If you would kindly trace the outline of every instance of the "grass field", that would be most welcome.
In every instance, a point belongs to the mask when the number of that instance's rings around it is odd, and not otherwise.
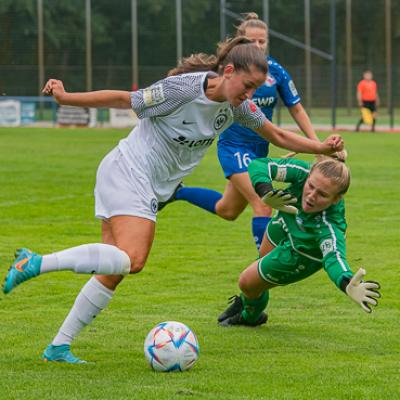
[[[271,291],[268,325],[253,329],[243,327],[224,329],[217,326],[216,317],[226,306],[227,298],[236,292],[239,272],[257,257],[250,233],[251,212],[248,208],[236,222],[227,222],[183,202],[172,203],[159,214],[156,239],[144,272],[124,280],[110,305],[73,344],[75,354],[93,363],[78,366],[45,364],[41,360],[41,353],[54,336],[87,277],[66,272],[44,275],[21,286],[8,296],[0,295],[0,399],[80,399],[278,399],[365,399],[384,400],[400,398],[400,339],[399,228],[400,136],[392,134],[344,134],[350,157],[348,163],[352,170],[352,185],[347,196],[348,240],[348,259],[354,270],[364,265],[370,278],[381,282],[383,298],[375,312],[369,316],[336,289],[323,271],[300,283]],[[17,246],[27,246],[43,254],[80,244],[100,241],[99,222],[93,218],[93,188],[96,168],[101,158],[128,132],[122,131],[71,129],[4,129],[0,130],[0,211],[1,219],[0,251],[1,275],[5,274]],[[165,320],[177,320],[188,324],[197,334],[200,344],[200,359],[191,372],[170,374],[154,373],[147,367],[143,354],[143,340],[154,324]],[[222,190],[225,184],[213,146],[197,171],[184,182]],[[280,155],[286,152],[274,148],[273,155]]]

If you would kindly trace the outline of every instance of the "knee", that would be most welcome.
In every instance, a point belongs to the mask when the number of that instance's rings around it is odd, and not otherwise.
[[[217,208],[216,212],[218,216],[224,219],[229,221],[233,221],[237,219],[240,213],[236,212],[236,210],[225,208],[221,208],[223,207],[219,208]]]
[[[239,215],[231,213],[229,214],[230,213],[223,215],[222,218],[229,221],[233,221],[237,219]]]
[[[137,257],[132,257],[130,256],[131,263],[130,270],[129,274],[135,274],[141,272],[145,265],[146,260],[147,259],[136,256]]]

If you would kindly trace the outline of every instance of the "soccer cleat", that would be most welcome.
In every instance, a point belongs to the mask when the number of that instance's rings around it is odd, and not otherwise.
[[[222,313],[219,315],[218,320],[219,323],[230,317],[242,312],[243,308],[243,304],[241,299],[240,296],[234,295],[230,297],[228,302],[230,303],[229,307]]]
[[[163,202],[159,202],[157,211],[161,211],[166,205],[175,201],[176,199],[176,193],[184,186],[182,182],[181,181],[175,189],[171,197],[167,200]]]
[[[67,344],[56,346],[50,344],[45,350],[42,357],[44,362],[57,362],[64,363],[79,364],[83,364],[87,363],[86,361],[78,358],[73,355],[70,349],[70,345]]]
[[[268,315],[264,312],[263,311],[257,321],[251,323],[245,320],[242,316],[242,312],[240,312],[228,318],[227,318],[219,323],[220,326],[225,327],[235,326],[239,325],[253,327],[261,325],[266,323],[268,319]]]
[[[15,259],[8,272],[5,279],[3,286],[3,292],[6,294],[10,293],[14,288],[23,282],[32,278],[40,274],[40,268],[42,260],[42,256],[32,252],[26,248],[22,248],[17,250],[15,254]]]

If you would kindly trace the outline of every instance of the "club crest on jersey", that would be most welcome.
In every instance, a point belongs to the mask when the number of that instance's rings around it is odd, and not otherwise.
[[[151,211],[155,214],[157,213],[158,207],[158,202],[156,198],[152,198],[150,205],[151,209]]]
[[[296,217],[296,222],[298,226],[301,231],[305,232],[305,229],[303,225],[303,221],[302,218],[301,218],[297,216]]]
[[[228,109],[226,108],[219,110],[217,116],[216,116],[214,121],[213,126],[215,130],[220,130],[225,124],[228,120]]]
[[[267,76],[266,80],[265,82],[266,86],[271,87],[275,85],[276,85],[276,81],[274,77],[268,73]]]

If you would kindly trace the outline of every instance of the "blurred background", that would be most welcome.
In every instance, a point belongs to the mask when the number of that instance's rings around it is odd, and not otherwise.
[[[198,52],[214,53],[218,40],[234,34],[241,13],[254,11],[269,24],[270,31],[270,52],[291,74],[302,97],[302,103],[310,114],[314,123],[326,124],[338,128],[355,123],[359,115],[356,99],[356,86],[366,68],[371,69],[377,82],[381,101],[378,125],[386,129],[394,128],[400,120],[396,109],[399,105],[399,66],[395,61],[400,56],[400,1],[386,0],[158,0],[0,0],[0,100],[19,99],[36,121],[47,120],[55,121],[55,109],[50,98],[43,102],[40,90],[48,78],[53,77],[63,80],[68,91],[96,90],[105,88],[132,90],[144,87],[164,77],[169,69],[176,65],[177,59]],[[278,109],[275,121],[283,125],[290,119],[283,107]],[[106,120],[109,114],[105,113],[101,118]]]

